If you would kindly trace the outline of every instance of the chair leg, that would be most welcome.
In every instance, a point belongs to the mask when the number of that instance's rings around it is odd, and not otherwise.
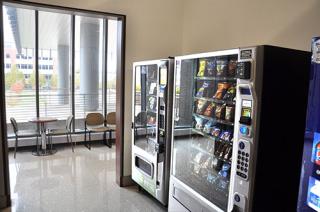
[[[69,139],[71,142],[72,151],[74,154],[74,143],[73,143],[71,134],[69,134],[70,138]]]
[[[36,138],[36,145],[37,151],[37,155],[39,155],[39,139],[37,135]]]
[[[50,148],[52,152],[53,146],[53,138],[51,134],[50,138],[49,143],[50,141]]]
[[[91,132],[89,130],[89,150],[91,150]]]
[[[88,144],[87,137],[87,131],[85,128],[85,133],[84,142],[86,147],[90,150],[90,148]]]
[[[112,145],[110,141],[111,141],[111,131],[107,131],[109,132],[109,138],[107,140],[107,144],[106,145],[110,148],[112,148]]]
[[[14,157],[15,158],[16,158],[16,154],[18,143],[18,138],[16,135],[15,144]]]

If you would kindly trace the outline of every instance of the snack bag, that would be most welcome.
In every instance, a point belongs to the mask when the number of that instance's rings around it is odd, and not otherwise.
[[[200,87],[196,94],[197,97],[204,97],[205,91],[208,87],[209,86],[209,82],[205,82],[207,81],[203,82],[202,86]]]
[[[216,122],[213,120],[209,120],[204,126],[203,132],[204,130],[204,132],[209,134],[211,131],[213,127]]]
[[[231,86],[230,83],[222,82],[224,83],[218,83],[218,87],[216,92],[214,96],[214,98],[218,99],[222,99],[222,98],[225,94],[230,86]]]
[[[216,170],[220,170],[222,166],[223,163],[218,159],[217,158],[213,158],[212,163],[212,167]]]
[[[212,102],[212,103],[209,104],[203,114],[204,115],[210,117],[213,115],[216,104]]]
[[[154,97],[149,97],[148,99],[149,109],[151,110],[155,110],[156,108],[156,98]]]
[[[211,77],[215,76],[216,72],[216,60],[214,59],[211,59],[207,60],[206,69],[207,67],[207,76]]]
[[[196,106],[196,113],[202,115],[204,111],[206,108],[207,104],[208,104],[206,100],[198,100]]]
[[[232,146],[229,146],[227,149],[225,154],[224,157],[225,160],[229,160],[231,158],[232,154]]]
[[[230,59],[228,65],[228,71],[227,76],[230,77],[235,77],[237,64],[237,60],[233,59]]]
[[[222,157],[224,156],[229,145],[225,144],[223,144],[222,148],[220,150],[220,154],[218,155],[220,158],[224,158]]]
[[[224,119],[225,118],[225,114],[226,106],[225,104],[221,105],[217,105],[216,107],[215,114],[216,118],[220,119]]]
[[[204,59],[200,59],[199,62],[199,70],[197,76],[199,77],[203,77],[205,74],[206,64],[206,60]]]
[[[195,116],[195,121],[196,123],[195,128],[199,130],[202,130],[204,123],[205,120],[199,117]]]
[[[221,130],[220,128],[217,127],[213,128],[213,129],[211,133],[213,136],[218,137],[220,136]]]
[[[232,136],[230,131],[226,130],[225,132],[224,130],[220,136],[220,139],[224,140],[229,142],[231,140],[231,136]]]
[[[226,120],[232,122],[234,119],[234,113],[235,109],[234,106],[226,106],[225,119]]]
[[[216,76],[219,77],[225,77],[226,75],[228,62],[225,60],[220,60],[222,59],[216,61]]]
[[[231,165],[227,163],[225,163],[222,165],[222,169],[219,171],[218,175],[223,176],[221,177],[227,178],[231,167]]]
[[[229,87],[223,98],[223,100],[229,101],[233,101],[234,97],[235,99],[236,93],[236,88],[234,86],[230,86],[232,87]]]
[[[148,116],[147,123],[150,125],[154,125],[156,122],[156,118],[153,116]]]

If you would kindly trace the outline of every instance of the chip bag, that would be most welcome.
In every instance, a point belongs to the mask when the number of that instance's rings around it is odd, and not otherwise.
[[[202,59],[203,60],[199,60],[199,70],[197,76],[199,77],[203,77],[205,74],[206,64],[206,60]]]
[[[216,104],[212,102],[212,103],[209,104],[203,114],[204,115],[210,117],[213,115]]]
[[[226,106],[225,104],[221,105],[217,105],[216,107],[215,114],[216,118],[220,119],[224,119],[225,118],[225,114]]]
[[[225,94],[230,86],[231,86],[230,83],[222,82],[224,83],[218,83],[218,87],[216,92],[214,96],[214,98],[218,99],[222,99],[222,98]]]

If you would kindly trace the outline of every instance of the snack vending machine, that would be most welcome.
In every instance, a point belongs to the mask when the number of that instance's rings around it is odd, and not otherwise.
[[[302,162],[302,166],[300,186],[298,206],[297,211],[301,212],[305,212],[320,211],[320,37],[315,37],[312,41],[312,47],[311,68],[308,101],[305,135],[304,144],[304,149]]]
[[[296,207],[299,184],[300,165],[303,145],[304,124],[307,96],[309,61],[309,52],[295,50],[271,46],[258,46],[177,57],[175,61],[174,103],[173,121],[171,171],[169,201],[169,211],[191,211],[195,212],[224,211],[295,211]]]
[[[170,170],[171,144],[172,104],[172,96],[174,59],[158,60],[138,62],[133,64],[134,75],[133,94],[132,141],[132,179],[142,188],[148,192],[164,205],[168,205],[168,197]]]

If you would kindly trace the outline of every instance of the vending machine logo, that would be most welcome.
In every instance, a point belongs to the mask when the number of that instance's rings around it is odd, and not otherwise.
[[[314,133],[314,137],[313,142],[312,149],[311,162],[319,166],[320,166],[320,134],[318,133]]]
[[[320,63],[320,37],[316,38],[315,37],[312,43],[312,62],[316,63]]]

